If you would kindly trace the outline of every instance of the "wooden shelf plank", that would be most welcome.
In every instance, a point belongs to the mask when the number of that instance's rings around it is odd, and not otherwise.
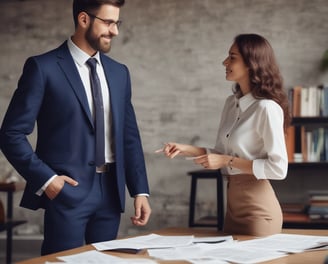
[[[328,167],[328,162],[290,162],[288,165],[289,169],[303,168],[307,168],[312,169],[314,168],[319,169],[317,168],[327,169]]]
[[[292,120],[292,125],[297,126],[309,125],[313,125],[328,126],[328,117],[293,117]]]
[[[313,229],[328,229],[328,220],[311,220],[307,214],[303,213],[283,213],[283,228],[292,228]]]

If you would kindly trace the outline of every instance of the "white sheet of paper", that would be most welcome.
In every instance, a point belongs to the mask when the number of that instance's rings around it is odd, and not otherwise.
[[[253,248],[246,248],[241,246],[239,242],[227,241],[227,242],[212,244],[205,243],[201,244],[198,244],[186,247],[163,249],[154,249],[148,250],[149,255],[155,258],[166,260],[184,260],[193,263],[226,263],[230,262],[247,264],[248,263],[255,263],[269,260],[282,257],[287,255],[286,253],[267,250],[261,250]]]
[[[194,259],[206,259],[207,255],[206,254],[207,251],[214,250],[220,247],[225,247],[225,244],[231,243],[235,243],[232,241],[227,241],[229,242],[215,243],[199,243],[188,246],[175,248],[155,249],[148,249],[148,254],[153,257],[158,259],[167,260],[189,260],[187,261]]]
[[[162,236],[155,234],[148,234],[150,235],[141,236],[125,239],[102,242],[91,244],[98,250],[106,250],[129,249],[134,249],[138,250],[152,248],[160,248],[177,247],[191,245],[194,237],[192,236]]]
[[[286,234],[278,234],[270,236],[246,241],[239,242],[244,246],[267,249],[272,250],[291,253],[295,253],[302,252],[314,248],[318,246],[328,245],[328,236],[316,236],[308,235]]]
[[[282,252],[277,252],[273,250],[267,250],[260,248],[248,248],[243,246],[238,243],[232,243],[225,248],[224,247],[213,249],[206,252],[206,256],[235,263],[241,263],[245,264],[256,263],[270,260],[282,257],[288,255]]]
[[[314,236],[286,234],[280,234],[244,241],[234,241],[231,236],[204,237],[182,236],[162,236],[154,234],[136,237],[127,239],[111,241],[93,244],[98,250],[126,248],[131,248],[148,249],[149,255],[157,259],[170,260],[185,260],[194,263],[223,263],[228,262],[248,264],[249,263],[256,263],[286,256],[289,253],[293,253],[302,252],[308,249],[317,250],[312,248],[322,245],[328,245],[328,236]],[[223,242],[219,241],[226,240]]]
[[[107,263],[116,264],[156,264],[157,262],[150,259],[140,258],[122,258],[113,256],[94,250],[84,252],[80,253],[66,256],[58,257],[57,258],[69,264],[77,264],[75,263],[84,264],[109,264]]]

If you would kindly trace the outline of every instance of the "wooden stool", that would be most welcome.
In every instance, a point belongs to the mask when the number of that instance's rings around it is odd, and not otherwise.
[[[198,170],[196,171],[191,171],[187,174],[191,176],[191,187],[189,207],[189,227],[217,227],[221,231],[223,227],[224,215],[224,208],[223,187],[223,183],[222,176],[219,170]],[[197,183],[198,179],[216,179],[217,185],[217,216],[216,223],[201,223],[201,221],[196,222],[195,219],[196,192],[197,194]]]
[[[3,223],[2,221],[0,224],[0,232],[5,231],[7,232],[6,237],[6,262],[7,264],[11,264],[12,262],[12,229],[16,226],[26,223],[28,221],[22,220],[14,220],[13,217],[13,193],[18,190],[24,189],[24,185],[22,185],[15,183],[0,183],[0,191],[3,192],[7,192],[7,213]]]

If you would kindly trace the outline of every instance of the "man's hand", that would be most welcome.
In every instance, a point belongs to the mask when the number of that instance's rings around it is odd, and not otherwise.
[[[136,216],[131,217],[131,220],[134,225],[138,226],[142,226],[146,225],[149,219],[151,213],[151,209],[148,201],[148,197],[144,196],[136,196],[134,201],[135,215]]]
[[[59,175],[61,176],[56,176],[52,181],[47,187],[45,191],[45,193],[51,201],[52,200],[60,193],[60,192],[64,186],[65,182],[73,186],[77,186],[78,184],[78,182],[69,177],[64,175]]]

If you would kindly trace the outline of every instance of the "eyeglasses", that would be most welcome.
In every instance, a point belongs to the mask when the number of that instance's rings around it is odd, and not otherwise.
[[[94,15],[87,12],[86,12],[88,16],[92,17],[93,18],[98,19],[102,21],[104,23],[109,27],[113,27],[115,24],[117,27],[117,29],[119,29],[122,23],[122,21],[120,20],[115,21],[111,19],[103,19],[99,17]]]

